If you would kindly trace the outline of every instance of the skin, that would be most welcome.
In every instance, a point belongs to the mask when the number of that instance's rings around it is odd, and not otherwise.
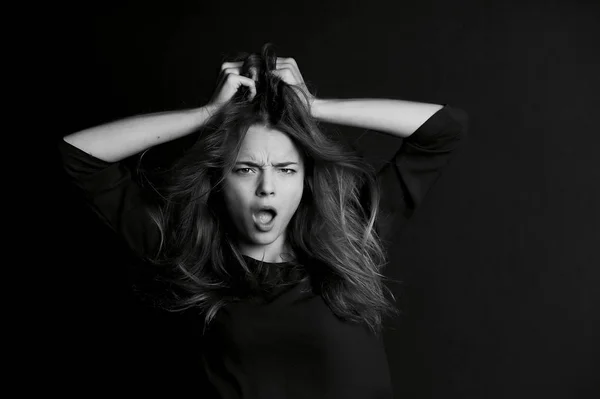
[[[303,194],[304,164],[301,154],[288,136],[281,132],[257,125],[253,125],[249,128],[236,162],[248,161],[260,165],[260,167],[243,164],[237,164],[225,179],[224,192],[225,206],[236,229],[235,235],[240,252],[259,261],[264,257],[264,262],[280,263],[288,259],[281,258],[282,252],[293,253],[286,242],[286,233],[289,222],[297,210]],[[255,227],[252,209],[261,205],[271,205],[277,210],[274,227],[269,231],[263,232]],[[273,165],[285,162],[295,162],[298,164],[277,167]]]

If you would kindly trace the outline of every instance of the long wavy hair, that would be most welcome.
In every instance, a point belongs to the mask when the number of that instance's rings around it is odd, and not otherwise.
[[[308,283],[309,290],[321,296],[332,311],[343,320],[364,324],[377,335],[382,331],[382,322],[385,315],[398,313],[394,304],[387,301],[385,292],[393,293],[383,284],[386,277],[379,273],[387,262],[387,254],[375,228],[379,212],[380,195],[373,167],[342,141],[336,141],[324,134],[310,112],[307,95],[269,72],[275,69],[277,59],[271,43],[266,43],[260,53],[241,53],[232,61],[243,61],[241,75],[252,78],[251,68],[255,68],[257,94],[249,101],[249,90],[244,86],[194,133],[197,137],[193,143],[166,171],[160,188],[153,187],[163,200],[148,208],[148,213],[160,232],[160,244],[155,254],[143,258],[162,270],[163,281],[169,282],[170,300],[161,302],[169,310],[199,309],[204,318],[205,330],[221,308],[232,302],[251,300],[260,292],[285,284]],[[305,161],[304,192],[299,206],[288,224],[286,241],[296,256],[289,259],[289,268],[300,271],[295,278],[268,280],[262,261],[257,269],[246,262],[230,234],[234,228],[224,207],[222,184],[233,168],[248,129],[255,123],[286,134],[298,148]]]

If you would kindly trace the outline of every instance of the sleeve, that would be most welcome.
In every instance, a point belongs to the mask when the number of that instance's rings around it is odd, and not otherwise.
[[[380,236],[387,238],[393,230],[401,229],[423,201],[427,193],[442,173],[445,167],[453,157],[459,147],[466,141],[468,126],[468,114],[461,109],[445,105],[423,123],[412,135],[404,139],[401,146],[392,159],[383,166],[377,173],[377,180],[381,193],[379,222],[377,226]]]
[[[155,254],[160,239],[159,230],[148,214],[142,188],[132,178],[131,172],[124,162],[107,162],[97,158],[68,143],[61,138],[58,145],[62,166],[70,183],[74,185],[83,196],[85,202],[102,222],[109,226],[137,255],[142,257]]]

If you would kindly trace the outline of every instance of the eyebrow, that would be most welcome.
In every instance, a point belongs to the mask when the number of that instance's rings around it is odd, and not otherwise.
[[[235,165],[242,164],[256,167],[260,167],[263,166],[249,161],[240,161],[235,163],[237,164]],[[273,164],[273,166],[278,167],[292,165],[294,164],[297,165],[297,162],[285,162],[281,163]]]

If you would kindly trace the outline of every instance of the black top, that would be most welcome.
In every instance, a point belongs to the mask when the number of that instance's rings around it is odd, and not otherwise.
[[[210,382],[223,399],[246,398],[393,398],[392,390],[386,355],[382,339],[372,334],[367,327],[342,321],[333,314],[321,297],[312,293],[308,282],[277,288],[264,303],[234,303],[222,308],[208,330],[201,362]],[[445,105],[403,142],[391,161],[378,170],[377,177],[382,191],[381,208],[392,217],[383,218],[378,230],[385,238],[385,233],[402,226],[422,202],[427,192],[440,175],[467,133],[467,114],[462,110]],[[85,199],[93,211],[121,237],[134,252],[142,254],[155,250],[158,242],[158,230],[143,212],[142,188],[133,180],[131,170],[122,162],[109,163],[92,156],[61,139],[58,144],[66,173],[74,184],[81,189]],[[263,263],[269,268],[286,268],[290,263]],[[258,261],[245,255],[245,260],[254,266]]]

